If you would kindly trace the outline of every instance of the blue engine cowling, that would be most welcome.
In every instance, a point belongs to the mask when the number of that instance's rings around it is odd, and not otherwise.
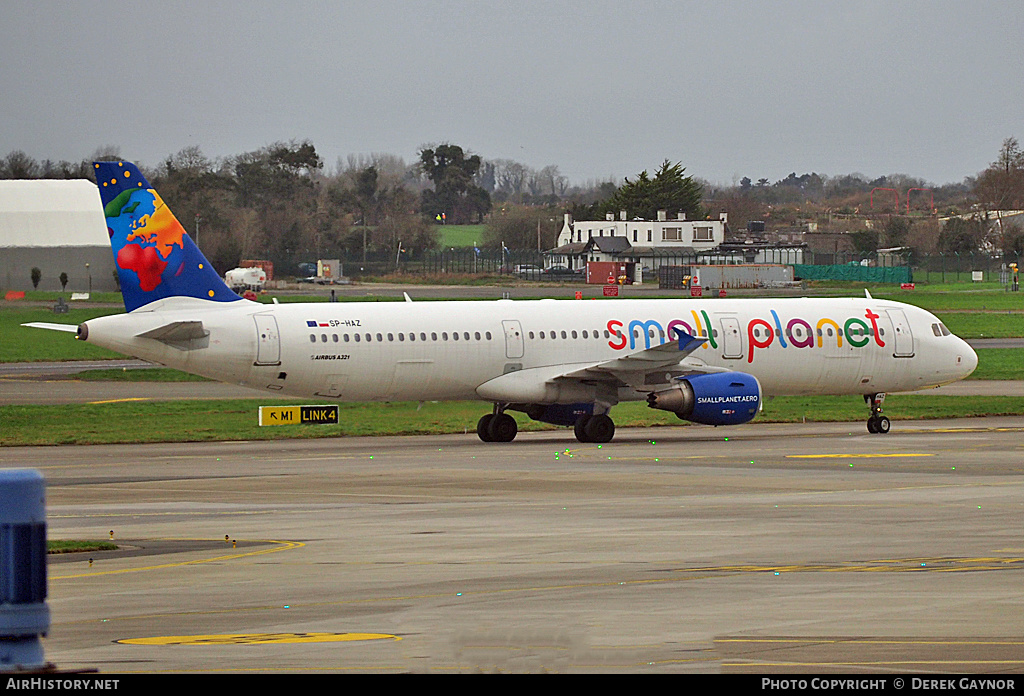
[[[738,372],[693,375],[681,379],[677,385],[669,389],[649,394],[647,398],[649,407],[673,412],[681,419],[709,425],[738,425],[752,420],[760,407],[762,389],[754,375]]]

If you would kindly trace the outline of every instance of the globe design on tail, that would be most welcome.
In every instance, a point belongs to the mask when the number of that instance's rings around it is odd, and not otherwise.
[[[130,311],[156,300],[174,296],[185,296],[224,302],[235,301],[241,299],[226,286],[189,237],[177,219],[135,166],[128,162],[96,162],[94,166],[126,309]]]

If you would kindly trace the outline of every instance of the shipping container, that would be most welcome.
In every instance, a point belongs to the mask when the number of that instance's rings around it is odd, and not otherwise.
[[[693,266],[691,285],[699,285],[705,288],[715,289],[771,287],[792,283],[794,278],[793,266],[763,264],[742,264],[738,265],[713,265]]]
[[[631,284],[634,279],[634,269],[636,264],[624,262],[603,262],[589,261],[586,268],[586,283],[605,285],[619,283],[622,278],[624,284]]]

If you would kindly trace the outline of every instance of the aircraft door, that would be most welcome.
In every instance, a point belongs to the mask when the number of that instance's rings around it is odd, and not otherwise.
[[[524,340],[521,326],[519,320],[503,320],[502,322],[506,343],[506,357],[511,359],[522,358],[524,354]]]
[[[252,316],[255,320],[257,335],[257,356],[254,364],[258,366],[277,365],[281,364],[280,355],[280,338],[276,318],[271,314],[257,314]]]
[[[741,333],[739,320],[735,317],[721,317],[720,322],[722,329],[722,337],[723,357],[729,359],[743,358],[742,332]]]
[[[913,337],[909,323],[903,310],[895,309],[885,310],[890,319],[894,330],[894,357],[914,357],[914,352]]]

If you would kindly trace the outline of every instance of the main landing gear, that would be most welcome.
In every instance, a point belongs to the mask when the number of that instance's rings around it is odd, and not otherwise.
[[[504,412],[504,408],[496,404],[493,413],[484,415],[477,423],[477,433],[480,439],[485,442],[510,442],[515,439],[518,431],[518,425],[513,417]]]
[[[477,424],[477,435],[483,442],[510,442],[515,439],[518,429],[517,421],[505,411],[511,404],[495,404],[493,412],[480,418]],[[606,414],[583,414],[574,421],[574,434],[581,443],[607,443],[613,439],[615,432],[614,421]],[[554,420],[543,419],[527,411],[528,415],[536,420],[563,425],[569,425],[565,420],[558,419]],[[521,409],[522,405],[513,405],[517,411]]]
[[[615,432],[615,424],[607,414],[596,414],[594,415],[581,415],[574,424],[574,433],[578,441],[585,443],[606,443],[611,441]]]
[[[870,433],[875,434],[887,434],[890,429],[890,422],[888,418],[882,414],[882,403],[885,397],[885,393],[865,394],[864,401],[870,405],[871,415],[867,421],[867,428]]]

